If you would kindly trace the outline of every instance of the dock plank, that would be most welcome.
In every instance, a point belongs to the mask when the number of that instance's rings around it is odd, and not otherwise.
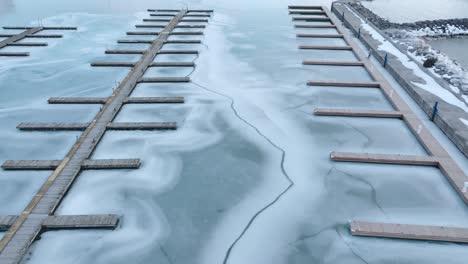
[[[61,160],[6,160],[1,166],[2,169],[7,170],[53,170],[57,168],[61,162]]]
[[[336,26],[334,25],[308,25],[299,24],[295,25],[295,28],[314,28],[312,29],[317,28],[336,28]]]
[[[113,215],[110,214],[106,215],[56,215],[48,216],[46,220],[44,221],[43,226],[46,230],[59,230],[82,229],[115,229],[118,225],[120,218],[118,215]]]
[[[313,6],[297,5],[291,5],[287,7],[290,9],[296,9],[313,10],[323,10],[323,7],[321,6]]]
[[[177,129],[177,123],[175,122],[114,122],[107,125],[107,129],[114,130],[173,130]]]
[[[124,103],[129,104],[153,104],[153,103],[157,104],[176,103],[184,103],[184,97],[130,97],[126,99],[125,98]]]
[[[150,65],[150,67],[195,67],[195,63],[193,62],[155,62]]]
[[[48,99],[48,103],[51,104],[105,104],[108,99],[108,97],[52,97]]]
[[[468,243],[468,228],[440,226],[417,225],[409,224],[378,223],[377,223],[356,221],[350,223],[350,230],[352,235],[359,236],[406,239],[433,241],[439,241],[459,243]]]
[[[190,78],[188,77],[144,77],[139,80],[140,83],[185,83],[190,82]]]
[[[23,122],[25,123],[20,123],[17,127],[17,129],[24,131],[82,131],[86,129],[89,125],[89,123],[66,123],[52,122],[48,123],[30,122]]]
[[[137,169],[140,167],[141,163],[140,159],[90,159],[92,160],[87,160],[83,161],[82,165],[82,169],[89,170],[113,169]]]
[[[403,114],[398,111],[384,111],[374,110],[352,109],[345,109],[325,108],[314,108],[314,114],[318,116],[332,116],[355,117],[360,117],[383,118],[399,118],[399,119],[403,118]]]
[[[296,36],[299,38],[343,38],[343,35],[341,34],[297,34]]]
[[[325,81],[310,81],[306,83],[309,86],[320,86],[339,87],[350,87],[369,88],[380,88],[380,83],[376,82],[345,82]]]
[[[335,161],[346,162],[374,163],[385,164],[407,165],[430,166],[438,166],[439,162],[438,158],[430,156],[409,155],[389,154],[381,154],[363,153],[341,152],[336,152],[334,151],[330,153],[330,159]]]

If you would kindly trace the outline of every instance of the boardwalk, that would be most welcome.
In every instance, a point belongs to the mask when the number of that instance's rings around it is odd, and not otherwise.
[[[172,32],[181,21],[207,22],[207,19],[183,19],[191,10],[178,10],[174,15],[156,36],[155,40],[140,40],[118,41],[124,43],[131,44],[146,43],[151,45],[145,50],[136,50],[120,51],[115,53],[129,53],[142,55],[138,62],[120,62],[119,64],[103,62],[97,62],[92,66],[111,67],[131,67],[130,71],[110,97],[101,98],[85,97],[71,97],[49,98],[49,104],[103,104],[97,115],[89,123],[23,123],[18,125],[18,129],[31,131],[40,130],[85,130],[63,160],[11,160],[4,163],[1,168],[8,170],[54,170],[46,182],[19,216],[8,216],[0,217],[0,228],[8,229],[0,243],[0,264],[19,263],[31,244],[42,230],[55,229],[99,228],[112,229],[117,227],[119,220],[119,216],[55,216],[54,212],[71,186],[81,170],[112,169],[138,169],[141,163],[139,159],[117,160],[119,159],[97,160],[89,159],[107,130],[145,130],[176,129],[178,125],[174,122],[112,122],[125,104],[142,103],[184,103],[185,99],[181,97],[129,97],[133,90],[140,82],[156,82],[160,83],[179,82],[191,82],[189,77],[164,77],[154,78],[148,77],[142,78],[148,67],[195,67],[193,62],[178,63],[166,62],[153,63],[157,54],[198,54],[198,51],[160,51],[165,43],[182,44],[199,44],[198,40],[173,41],[168,39],[170,35],[175,34],[200,35],[200,32]],[[29,37],[45,28],[28,28],[23,34],[7,41],[13,42],[21,38]],[[206,25],[192,25],[203,29]],[[9,43],[3,42],[4,47]]]

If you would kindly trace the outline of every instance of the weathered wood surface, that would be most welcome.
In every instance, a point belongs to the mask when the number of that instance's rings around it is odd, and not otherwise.
[[[41,28],[41,30],[76,30],[79,28],[75,27],[61,27],[49,26],[41,27],[15,26],[5,26],[1,28],[5,29],[20,30],[25,30],[37,28]]]
[[[107,125],[107,129],[114,130],[173,130],[177,129],[177,123],[175,122],[113,122],[115,123],[110,123]]]
[[[140,159],[95,159],[89,160],[87,159],[82,162],[81,167],[83,169],[134,169],[139,168],[140,164]],[[61,164],[62,160],[7,160],[1,165],[2,169],[7,170],[55,170]]]
[[[201,22],[206,23],[210,20],[206,19],[182,19],[182,22]]]
[[[326,46],[308,45],[301,45],[300,44],[299,49],[308,50],[348,50],[352,51],[352,47],[348,46]]]
[[[381,223],[376,223],[357,221],[353,221],[350,225],[350,230],[352,235],[359,236],[406,239],[419,240],[438,241],[460,243],[468,243],[468,228],[440,226],[417,225],[407,224]]]
[[[334,66],[364,66],[364,63],[359,61],[331,61],[307,60],[308,61],[303,61],[303,64],[306,65],[315,65]]]
[[[193,62],[156,62],[151,64],[151,67],[194,67],[195,65],[195,63]],[[162,54],[164,53],[159,53]]]
[[[39,34],[41,35],[33,34],[30,34],[26,35],[22,38],[62,38],[63,36],[64,35],[58,34]],[[0,37],[6,37],[8,38],[17,36],[14,34],[0,34]]]
[[[155,62],[150,65],[150,67],[192,67],[196,66],[194,62]],[[129,62],[93,62],[90,66],[97,67],[133,67],[137,63]],[[183,51],[185,50],[177,51],[179,50],[172,51],[166,51],[168,50],[159,52],[159,54],[198,54],[198,51]]]
[[[139,80],[140,83],[185,83],[190,82],[190,77],[144,77]]]
[[[105,54],[143,54],[147,51],[145,50],[107,50],[106,49]]]
[[[151,44],[154,42],[150,40],[117,40],[117,43],[124,44]]]
[[[323,11],[289,11],[289,14],[294,15],[325,15],[327,14]]]
[[[305,25],[299,24],[294,26],[296,27],[294,28],[310,28],[314,29],[315,28],[336,28],[336,26],[334,25]]]
[[[380,84],[377,82],[345,82],[325,81],[310,81],[306,83],[309,86],[322,86],[341,87],[350,87],[369,88],[379,88]]]
[[[60,160],[7,160],[2,164],[1,168],[5,170],[55,170],[59,165],[62,161]]]
[[[120,217],[116,215],[107,214],[109,215],[58,215],[48,216],[42,226],[47,230],[52,230],[75,229],[115,229],[118,225]]]
[[[183,31],[179,32],[172,32],[171,35],[203,35],[204,33],[200,31],[188,31],[182,32]]]
[[[115,229],[118,225],[120,217],[116,215],[107,214],[109,215],[56,215],[48,216],[45,220],[42,225],[44,229],[49,230],[77,229]],[[18,216],[14,215],[8,216],[0,216],[0,229],[7,229],[13,225],[18,218]]]
[[[202,43],[201,40],[169,40],[164,43],[166,44],[198,44]]]
[[[26,47],[35,47],[44,46],[48,46],[48,43],[42,42],[12,42],[14,43],[9,43],[8,46]]]
[[[206,28],[206,26],[204,25],[179,25],[175,28],[193,29],[196,28]]]
[[[407,155],[391,154],[382,154],[362,153],[340,152],[336,152],[334,151],[330,153],[330,158],[335,161],[346,162],[374,163],[386,164],[407,165],[430,166],[438,166],[439,162],[437,158],[430,156]]]
[[[94,62],[90,64],[92,65],[90,66],[97,67],[134,67],[136,63],[132,62]]]
[[[89,160],[84,160],[82,164],[82,169],[89,170],[112,169],[137,169],[140,167],[141,163],[140,159],[93,159]]]
[[[158,52],[168,38],[169,34],[186,13],[188,11],[184,10],[176,15],[161,32],[150,45],[148,51],[140,59],[127,76],[114,91],[110,99],[103,106],[90,125],[84,132],[57,168],[42,186],[39,191],[34,197],[17,220],[11,227],[0,242],[0,263],[5,264],[14,264],[19,263],[33,241],[41,230],[43,224],[46,220],[48,215],[52,215],[67,191],[81,170],[81,165],[83,161],[89,158],[102,138],[106,130],[108,124],[112,122],[119,111],[124,104],[123,101],[128,98],[148,67],[154,60]]]
[[[52,97],[48,99],[48,103],[51,104],[103,104],[109,99],[106,97]]]
[[[300,38],[343,38],[343,35],[341,34],[297,34],[297,37]]]
[[[212,16],[209,14],[189,14],[184,16],[185,17],[208,17],[208,18]]]
[[[200,53],[196,50],[162,50],[158,53],[161,54],[192,54],[196,55]]]
[[[321,10],[325,9],[321,6],[312,6],[296,5],[291,5],[287,7],[290,9],[296,9],[313,10]]]
[[[89,123],[64,123],[52,122],[48,123],[30,122],[20,123],[17,127],[17,129],[24,131],[82,131],[86,129],[89,125]]]
[[[401,112],[395,111],[383,111],[375,110],[353,109],[345,109],[325,108],[317,108],[314,110],[314,114],[320,116],[334,116],[355,117],[359,117],[382,118],[402,118],[403,116]]]
[[[138,35],[136,36],[140,35],[143,36],[147,35],[151,35],[155,36],[159,35],[160,32],[150,31],[131,31],[133,32],[128,32],[125,34],[130,35]]]
[[[177,103],[184,103],[184,97],[130,97],[126,99],[125,98],[124,103],[129,104],[151,104],[155,103],[158,104]]]

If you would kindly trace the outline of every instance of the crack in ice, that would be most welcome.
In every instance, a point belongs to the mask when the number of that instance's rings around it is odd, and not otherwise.
[[[230,107],[233,112],[237,118],[256,131],[258,135],[264,138],[269,144],[282,153],[280,165],[282,173],[286,178],[289,182],[288,187],[281,192],[276,198],[258,211],[252,216],[247,224],[239,235],[230,246],[227,251],[223,260],[223,264],[227,264],[230,256],[233,249],[246,233],[251,226],[257,218],[261,214],[272,206],[285,194],[294,186],[294,183],[286,171],[284,166],[286,155],[286,151],[275,143],[268,137],[261,132],[258,128],[242,117],[240,115],[234,106],[235,100],[231,97],[227,95],[210,89],[204,86],[194,82],[193,83],[201,88],[226,98],[230,100]]]

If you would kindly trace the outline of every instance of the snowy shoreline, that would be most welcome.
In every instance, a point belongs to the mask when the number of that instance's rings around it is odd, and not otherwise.
[[[348,3],[351,6],[370,22],[390,37],[396,43],[400,45],[410,53],[412,58],[422,63],[431,57],[438,60],[429,70],[450,84],[450,88],[454,94],[466,103],[468,102],[468,69],[455,60],[435,49],[426,41],[429,38],[452,38],[468,36],[468,19],[449,19],[426,21],[420,21],[412,23],[393,23],[375,13],[359,3]]]

